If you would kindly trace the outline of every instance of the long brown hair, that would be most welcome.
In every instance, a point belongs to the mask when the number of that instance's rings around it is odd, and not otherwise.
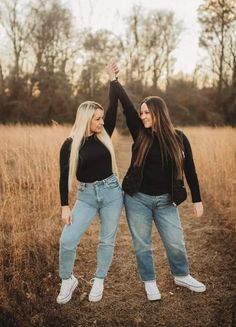
[[[152,119],[152,124],[151,129],[141,128],[136,142],[137,155],[134,164],[139,167],[141,166],[147,153],[151,146],[155,135],[157,136],[161,147],[162,166],[164,166],[166,160],[169,156],[174,163],[175,169],[175,176],[179,179],[183,179],[183,168],[183,152],[182,145],[178,137],[170,118],[169,112],[166,104],[164,100],[157,96],[149,96],[144,99],[141,103],[140,108],[143,103],[146,104],[150,112]]]

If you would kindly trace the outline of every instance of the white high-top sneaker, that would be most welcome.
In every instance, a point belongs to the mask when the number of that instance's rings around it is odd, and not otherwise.
[[[78,279],[72,275],[71,276],[69,279],[62,279],[62,281],[59,295],[57,297],[57,303],[60,304],[64,304],[70,301],[71,298],[74,291],[78,284]]]
[[[186,287],[193,291],[198,292],[203,292],[206,290],[206,286],[202,283],[198,281],[190,275],[186,275],[188,276],[174,276],[174,280],[175,284],[179,285],[180,286]]]
[[[94,277],[93,285],[89,294],[89,301],[93,302],[97,302],[101,300],[103,295],[104,285],[104,279]]]
[[[156,283],[156,281],[146,281],[144,282],[145,288],[145,289],[147,296],[148,300],[152,301],[159,300],[161,299],[161,295]]]

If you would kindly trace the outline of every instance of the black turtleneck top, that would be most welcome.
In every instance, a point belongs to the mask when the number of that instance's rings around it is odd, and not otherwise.
[[[108,177],[112,174],[112,159],[109,151],[103,143],[97,138],[96,134],[92,134],[92,135],[84,139],[79,151],[79,165],[76,174],[78,181],[90,183],[95,181],[102,180]],[[59,185],[61,204],[61,206],[68,205],[68,188],[69,166],[70,151],[71,151],[72,138],[67,138],[62,145],[60,152],[60,178]],[[108,134],[111,136],[115,127],[117,111],[118,99],[113,90],[110,86],[109,95],[109,103],[107,111],[105,116],[104,123],[104,127]]]

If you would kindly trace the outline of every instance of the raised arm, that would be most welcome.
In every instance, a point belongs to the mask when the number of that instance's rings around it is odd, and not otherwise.
[[[111,81],[111,88],[112,94],[113,94],[118,97],[123,107],[126,118],[127,125],[129,129],[134,140],[137,138],[138,132],[140,128],[142,125],[141,119],[139,117],[138,113],[135,108],[125,91],[121,85],[115,77],[119,71],[117,65],[114,63],[109,63],[107,66],[107,71],[110,77]]]
[[[105,117],[104,122],[104,127],[108,134],[111,136],[114,130],[116,123],[117,112],[118,102],[118,97],[115,92],[113,88],[112,89],[111,85],[110,83],[109,92],[109,102]],[[111,83],[113,83],[112,81]]]
[[[140,118],[137,111],[132,103],[129,98],[121,84],[116,80],[111,83],[111,87],[114,91],[114,92],[120,101],[122,105],[126,119],[126,122],[131,134],[134,141],[136,140],[138,133],[139,129],[143,126]]]

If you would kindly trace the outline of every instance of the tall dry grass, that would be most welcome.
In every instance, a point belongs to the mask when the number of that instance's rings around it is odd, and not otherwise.
[[[30,271],[38,271],[41,266],[46,272],[50,266],[57,270],[58,254],[57,248],[59,236],[62,226],[60,222],[60,211],[58,185],[59,171],[59,153],[61,145],[69,133],[70,127],[55,126],[51,127],[15,125],[17,126],[0,126],[1,149],[0,164],[0,231],[1,235],[0,242],[0,298],[4,302],[8,297],[9,288],[19,290],[19,283],[26,296],[30,296],[29,286],[24,278],[27,275],[31,276]],[[117,133],[114,131],[113,142],[117,143]]]
[[[38,310],[39,302],[40,284],[44,284],[43,291],[48,292],[55,281],[51,281],[52,275],[57,275],[58,257],[58,241],[62,226],[60,222],[60,211],[58,185],[59,169],[58,159],[60,146],[69,133],[70,127],[55,126],[51,127],[16,125],[18,126],[0,126],[1,149],[0,162],[0,258],[0,302],[8,307],[15,307],[18,303],[20,308],[18,314],[26,316]],[[235,129],[227,127],[214,129],[203,127],[183,128],[191,142],[202,189],[205,205],[210,205],[223,214],[227,223],[236,226],[235,207],[236,177],[236,136]],[[116,132],[112,141],[119,145],[119,137]],[[25,301],[27,303],[22,314],[22,305]],[[124,153],[124,160],[127,160],[127,154]],[[45,290],[45,285],[50,288]]]
[[[4,299],[8,298],[9,287],[19,289],[19,284],[25,291],[25,295],[30,294],[27,283],[24,279],[23,275],[26,277],[27,272],[36,270],[41,266],[49,265],[55,263],[55,252],[53,249],[59,226],[58,221],[59,206],[58,199],[58,155],[60,146],[64,139],[68,134],[68,128],[64,127],[55,127],[19,126],[0,126],[1,142],[0,171],[0,214],[1,218],[0,229],[1,234],[0,245],[1,256],[0,275],[0,285],[1,289],[0,296]]]
[[[213,206],[215,209],[221,216],[225,223],[235,228],[236,228],[236,129],[229,127],[216,128],[204,127],[191,127],[183,129],[191,141],[198,174],[200,180],[205,206]]]

